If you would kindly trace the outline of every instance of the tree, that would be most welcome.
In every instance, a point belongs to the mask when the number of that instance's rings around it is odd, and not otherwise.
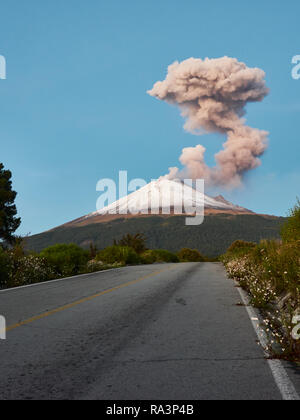
[[[93,241],[90,244],[90,252],[89,250],[90,256],[89,254],[90,259],[93,259],[91,260],[95,259],[96,256],[98,252],[97,245],[96,247]]]
[[[12,183],[11,179],[12,175],[10,171],[4,169],[4,165],[0,162],[0,239],[1,239],[11,244],[14,242],[14,232],[17,230],[21,223],[21,219],[16,217],[17,213],[16,207],[14,203],[16,198],[17,193],[12,190]]]
[[[118,246],[129,247],[133,248],[136,253],[140,254],[147,250],[146,245],[146,239],[143,234],[137,233],[139,234],[133,235],[129,234],[125,236],[119,241],[114,241],[114,245]]]

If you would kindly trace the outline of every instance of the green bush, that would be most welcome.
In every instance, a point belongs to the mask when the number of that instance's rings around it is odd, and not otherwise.
[[[238,241],[233,244],[223,258],[225,264],[232,262],[238,266],[238,262],[243,261],[247,261],[247,266],[251,267],[249,272],[253,274],[259,290],[259,284],[267,282],[277,296],[285,292],[289,292],[296,297],[299,295],[300,277],[299,262],[300,264],[300,247],[298,243],[294,242],[288,243],[284,243],[274,240],[263,240],[260,244],[256,245],[249,243],[243,243],[243,241]],[[249,282],[253,281],[252,274],[249,278]],[[245,277],[241,269],[241,277]]]
[[[56,272],[47,261],[43,258],[37,255],[26,255],[14,261],[14,271],[9,282],[8,287],[15,287],[47,281],[56,278]]]
[[[288,220],[284,225],[282,229],[281,234],[283,241],[287,243],[287,242],[300,241],[300,200],[298,199],[297,203],[294,208],[290,211],[290,214]]]
[[[126,246],[122,246],[115,245],[106,248],[98,253],[96,257],[96,261],[102,261],[103,263],[110,264],[121,263],[127,265],[132,265],[141,263],[142,261],[138,254],[134,250],[133,248]]]
[[[198,250],[186,248],[183,248],[177,255],[180,261],[183,262],[204,262],[205,260],[205,259]]]
[[[252,242],[249,242],[241,240],[237,240],[228,248],[227,253],[235,256],[241,256],[247,254],[253,250],[258,245]]]
[[[55,272],[45,260],[37,255],[25,255],[22,244],[17,244],[11,249],[5,252],[0,246],[0,287],[7,288],[16,287],[49,280],[55,278]]]
[[[154,252],[153,250],[146,250],[141,256],[141,257],[143,264],[155,264],[153,263],[157,262],[157,257]]]
[[[12,269],[11,260],[7,252],[6,253],[0,245],[0,287],[5,287],[9,279],[10,275]]]
[[[74,244],[58,244],[45,249],[40,253],[40,257],[44,258],[51,266],[58,276],[70,276],[75,275],[85,270],[89,257],[89,253],[78,246]]]
[[[293,316],[299,312],[300,306],[300,241],[290,241],[282,242],[278,240],[265,240],[257,245],[246,245],[241,242],[234,244],[223,258],[223,260],[226,266],[229,276],[239,282],[240,286],[246,289],[250,294],[252,304],[260,309],[264,312],[265,322],[272,337],[272,342],[276,341],[282,348],[282,356],[289,358],[292,357],[300,361],[300,346],[298,342],[292,339],[291,332],[294,326],[292,322]],[[272,353],[274,351],[273,347],[271,342],[269,349]]]
[[[179,262],[179,260],[176,254],[174,254],[166,250],[153,250],[152,252],[155,259],[155,262],[177,263]]]
[[[118,263],[110,264],[104,263],[101,261],[97,261],[95,258],[94,260],[90,260],[87,264],[86,271],[86,273],[93,273],[102,271],[113,268],[123,267],[124,265],[124,263]]]
[[[300,258],[300,246],[295,243],[285,243],[283,244],[278,241],[263,241],[251,252],[251,258],[253,265],[262,267],[264,273],[264,277],[270,279],[277,295],[279,295],[285,292],[291,292],[296,298],[298,294],[300,286],[300,272],[299,268]]]

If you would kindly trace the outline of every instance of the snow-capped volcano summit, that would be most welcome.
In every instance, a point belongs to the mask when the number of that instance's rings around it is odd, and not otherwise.
[[[87,218],[101,215],[116,214],[181,214],[192,213],[197,209],[202,208],[228,211],[249,212],[249,211],[241,207],[235,205],[227,201],[221,196],[213,198],[208,196],[197,190],[191,186],[179,181],[173,181],[165,179],[162,179],[152,182],[123,198],[87,216]]]
[[[174,181],[163,179],[157,181],[153,181],[145,186],[123,198],[100,210],[90,216],[109,214],[151,214],[169,214],[171,210],[177,214],[182,214],[187,211],[184,209],[198,208],[202,207],[220,209],[231,209],[235,206],[217,199],[211,198],[196,190],[190,186],[178,181]]]
[[[157,181],[153,181],[141,188],[109,205],[102,208],[97,211],[87,215],[67,224],[68,225],[81,226],[89,224],[105,222],[122,217],[137,217],[151,215],[182,215],[193,214],[197,211],[199,214],[199,210],[208,214],[221,213],[242,214],[253,213],[251,211],[227,201],[224,197],[220,196],[213,198],[180,181],[174,181],[163,178]]]

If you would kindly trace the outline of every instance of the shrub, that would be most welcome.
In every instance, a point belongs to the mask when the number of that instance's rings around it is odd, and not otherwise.
[[[0,287],[5,288],[16,287],[29,284],[46,281],[55,278],[55,272],[45,260],[37,255],[25,255],[23,248],[21,243],[17,243],[12,249],[5,251],[0,247]]]
[[[284,225],[282,229],[281,234],[283,241],[286,242],[300,241],[300,201],[298,198],[296,206],[290,211],[290,214],[288,220]]]
[[[87,266],[87,272],[91,273],[103,270],[106,266],[105,265],[102,261],[98,261],[95,259],[88,261]]]
[[[49,265],[45,259],[37,255],[28,255],[20,258],[14,261],[14,271],[8,283],[7,287],[15,287],[42,282],[54,279],[56,277],[56,273],[54,269]]]
[[[183,262],[204,262],[205,260],[205,259],[198,250],[186,248],[183,248],[177,255],[180,261]]]
[[[52,267],[59,276],[70,276],[75,275],[79,273],[85,269],[89,257],[89,253],[78,246],[74,244],[58,244],[45,249],[39,255],[46,260]]]
[[[291,292],[296,297],[299,292],[300,280],[300,272],[299,268],[300,258],[300,247],[295,243],[287,243],[283,244],[278,241],[262,241],[253,251],[251,255],[253,263],[253,265],[262,267],[265,273],[264,277],[270,279],[278,295],[284,292]]]
[[[272,343],[276,342],[281,345],[282,351],[281,357],[293,358],[300,359],[300,348],[299,343],[292,338],[291,331],[294,327],[292,320],[294,315],[299,313],[300,305],[300,241],[287,241],[285,242],[265,240],[258,245],[247,245],[241,242],[235,243],[223,257],[229,276],[239,282],[240,286],[244,288],[250,293],[251,299],[251,303],[258,308],[262,309],[265,317],[264,321],[267,326],[271,336],[271,343],[268,349],[276,354],[276,349],[274,350]]]
[[[232,247],[232,253],[228,252],[223,258],[223,260],[229,269],[230,273],[234,268],[233,277],[247,283],[247,289],[252,288],[254,283],[257,284],[257,289],[261,291],[263,300],[264,291],[266,287],[273,290],[273,296],[279,296],[283,293],[291,293],[296,299],[299,294],[300,278],[299,262],[300,264],[300,247],[295,243],[291,243],[283,244],[278,241],[263,241],[256,246],[244,247]],[[264,303],[269,303],[268,293]]]
[[[134,250],[133,248],[126,246],[122,246],[115,245],[106,248],[98,253],[96,257],[96,261],[101,261],[108,264],[123,263],[121,264],[129,265],[138,264],[142,262],[139,256]]]
[[[179,261],[178,256],[166,250],[153,250],[152,252],[156,262],[176,263],[180,262]]]
[[[10,276],[11,271],[12,269],[11,260],[7,252],[6,253],[0,245],[0,287],[4,287],[8,281]]]
[[[227,253],[228,254],[233,254],[237,256],[240,255],[244,255],[250,252],[255,248],[257,244],[251,242],[247,242],[242,240],[237,240],[228,248]]]
[[[157,262],[157,257],[154,252],[153,250],[146,250],[141,256],[141,257],[143,264],[155,264],[153,263]]]

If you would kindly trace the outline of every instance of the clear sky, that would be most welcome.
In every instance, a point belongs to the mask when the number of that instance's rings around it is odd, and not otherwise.
[[[228,199],[259,212],[284,216],[300,194],[299,142],[300,82],[291,78],[292,56],[300,54],[299,33],[300,4],[298,0],[243,2],[239,1],[163,0],[86,0],[41,1],[37,0],[11,0],[1,5],[0,26],[0,54],[5,56],[7,61],[7,80],[0,80],[0,161],[13,172],[14,187],[18,193],[17,206],[23,222],[19,234],[35,233],[51,228],[95,210],[97,197],[96,184],[100,178],[116,178],[119,170],[128,170],[130,178],[142,178],[150,180],[166,173],[169,166],[176,166],[183,147],[195,146],[200,143],[206,145],[210,164],[225,138],[219,136],[193,136],[183,130],[183,122],[177,109],[158,101],[146,94],[156,81],[164,79],[168,65],[177,60],[183,60],[190,57],[215,58],[226,55],[237,58],[249,66],[262,68],[266,73],[266,80],[271,92],[264,102],[248,105],[247,122],[250,126],[270,131],[270,147],[263,159],[262,166],[248,175],[243,189],[225,195]]]

